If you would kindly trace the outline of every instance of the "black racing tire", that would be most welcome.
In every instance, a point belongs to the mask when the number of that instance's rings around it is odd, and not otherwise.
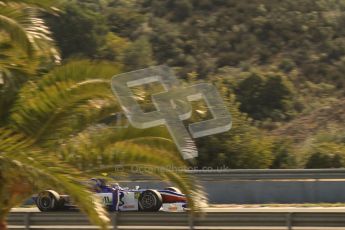
[[[168,187],[163,190],[166,190],[171,191],[182,194],[181,190],[175,187]]]
[[[138,202],[140,211],[149,212],[154,212],[159,211],[162,206],[162,197],[160,193],[158,191],[154,190],[146,190],[140,194]]]
[[[45,212],[51,211],[55,211],[62,207],[63,206],[62,201],[60,198],[60,195],[56,192],[52,190],[47,190],[39,193],[36,199],[36,205],[40,211]]]

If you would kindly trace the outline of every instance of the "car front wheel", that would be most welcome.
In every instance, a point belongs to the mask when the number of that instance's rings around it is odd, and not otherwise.
[[[139,210],[142,211],[152,212],[157,211],[161,208],[162,204],[162,197],[160,193],[158,191],[154,190],[147,190],[143,192],[142,192],[139,197]]]

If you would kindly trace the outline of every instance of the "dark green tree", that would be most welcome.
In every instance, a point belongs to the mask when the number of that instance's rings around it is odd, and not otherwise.
[[[270,168],[276,169],[295,168],[297,167],[297,161],[296,156],[294,152],[293,145],[292,141],[289,140],[283,137],[281,138],[275,139],[273,143],[272,154],[273,152],[274,159]]]
[[[73,56],[81,56],[93,58],[97,57],[97,53],[98,51],[105,41],[105,36],[108,31],[104,16],[97,12],[92,11],[81,4],[73,3],[73,2],[67,4],[64,11],[58,15],[54,16],[47,16],[47,21],[52,31],[58,45],[60,47],[63,59]]]
[[[123,60],[122,60],[126,70],[132,70],[144,68],[154,64],[152,50],[150,42],[144,37],[142,37],[137,40],[131,44],[129,46],[124,52],[124,56]]]
[[[250,114],[248,115],[257,120],[263,120],[269,118],[276,120],[283,120],[288,118],[293,109],[294,93],[292,85],[285,76],[277,73],[257,73],[253,72],[245,79],[239,83],[236,92],[237,98],[241,105],[240,106],[241,111]]]
[[[196,142],[199,149],[198,165],[200,168],[205,167],[251,168],[269,168],[271,165],[274,158],[272,150],[273,146],[273,139],[257,128],[253,124],[253,120],[249,118],[246,114],[239,111],[239,106],[227,85],[223,83],[222,79],[218,79],[217,76],[213,76],[218,80],[214,80],[215,84],[222,93],[222,95],[231,114],[233,123],[230,131],[220,134],[197,139]],[[201,110],[205,110],[205,108],[201,108]]]

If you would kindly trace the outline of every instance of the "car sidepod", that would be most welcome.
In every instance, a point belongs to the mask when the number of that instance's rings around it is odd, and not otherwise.
[[[118,207],[118,211],[139,211],[138,200],[141,193],[140,191],[128,191],[122,190],[124,191],[119,191],[119,198]]]

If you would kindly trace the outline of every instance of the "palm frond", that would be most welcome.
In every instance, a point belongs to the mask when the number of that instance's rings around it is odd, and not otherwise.
[[[36,97],[32,98],[26,106],[17,107],[17,109],[11,116],[14,126],[20,130],[24,130],[27,134],[35,137],[39,142],[40,138],[48,139],[47,132],[58,131],[60,127],[56,126],[57,121],[67,121],[68,117],[76,115],[69,112],[73,107],[88,103],[88,100],[99,97],[99,98],[112,99],[109,88],[109,82],[105,81],[101,81],[97,82],[93,81],[94,82],[82,82],[82,84],[69,87],[68,85],[61,84],[50,87]]]
[[[47,86],[53,85],[60,82],[71,82],[76,83],[88,80],[95,79],[109,79],[120,72],[120,67],[118,64],[102,61],[99,62],[87,60],[70,60],[69,62],[62,66],[54,69],[50,72],[44,77],[40,79],[37,83],[37,88],[41,89]],[[28,89],[24,90],[24,92],[32,92]]]
[[[61,112],[52,124],[52,129],[56,130],[54,135],[50,134],[49,136],[42,136],[41,140],[48,144],[54,142],[54,138],[55,139],[65,140],[66,135],[75,135],[79,132],[85,129],[92,129],[93,126],[99,126],[97,123],[109,117],[109,115],[119,110],[118,105],[111,96],[108,100],[102,99],[92,99],[79,104],[74,108],[70,108],[64,112],[62,110]],[[53,137],[53,141],[49,141],[52,139]]]
[[[12,41],[16,42],[19,46],[21,46],[24,51],[30,56],[32,55],[34,49],[26,30],[25,29],[19,22],[14,19],[14,16],[17,12],[15,10],[5,6],[4,8],[0,8],[0,29],[5,31],[6,32],[10,35]]]
[[[102,207],[99,200],[80,183],[82,177],[76,173],[74,169],[66,167],[61,164],[52,164],[51,158],[49,161],[51,166],[43,165],[40,160],[30,157],[26,154],[21,154],[0,156],[0,164],[1,172],[0,176],[2,180],[0,187],[0,202],[3,206],[0,212],[2,215],[11,208],[21,203],[34,192],[37,192],[48,188],[57,189],[70,195],[74,202],[78,205],[81,210],[87,214],[91,222],[106,230],[109,220],[105,211]],[[20,178],[20,182],[28,185],[28,189],[25,191],[13,191],[13,187],[18,187],[16,178]],[[44,155],[41,154],[35,154],[36,157]],[[44,160],[48,163],[48,159]]]
[[[30,135],[38,139],[44,136],[47,140],[49,137],[49,133],[55,133],[51,131],[62,131],[59,122],[68,122],[71,117],[76,118],[76,114],[69,112],[75,108],[79,108],[79,115],[84,119],[92,117],[96,120],[95,113],[88,113],[90,100],[100,98],[111,101],[111,106],[114,106],[115,99],[111,92],[108,79],[119,71],[115,66],[105,63],[93,63],[86,61],[79,61],[58,68],[41,79],[33,88],[31,84],[23,88],[19,95],[20,97],[13,109],[11,116],[12,126],[16,129],[21,130]],[[96,114],[104,116],[104,111],[102,105]],[[105,110],[110,112],[110,108]],[[65,132],[64,135],[71,134]],[[94,77],[100,77],[97,79]]]
[[[144,151],[146,155],[155,157],[159,160],[158,165],[172,165],[174,164],[182,166],[185,164],[182,160],[174,144],[170,139],[162,137],[164,134],[161,129],[157,128],[148,129],[148,132],[144,132],[147,130],[140,130],[130,127],[123,129],[118,129],[103,125],[99,126],[94,126],[87,129],[75,136],[69,138],[65,141],[61,143],[61,149],[65,157],[91,157],[90,162],[93,158],[96,162],[97,160],[93,157],[104,158],[103,162],[111,162],[118,165],[120,159],[126,162],[131,159],[122,159],[127,155],[134,159],[140,159],[140,155],[136,155]],[[163,162],[165,159],[166,163]]]
[[[8,42],[0,42],[0,76],[1,80],[0,87],[0,125],[5,122],[7,116],[8,117],[10,109],[15,100],[17,94],[21,86],[31,77],[32,77],[35,71],[38,67],[38,58],[33,57],[29,60],[24,52],[20,49],[12,45]]]
[[[47,10],[55,10],[55,8],[61,8],[66,1],[60,0],[2,0],[3,3],[10,3],[25,4],[31,6],[39,7],[39,8]]]
[[[0,128],[0,154],[3,153],[10,151],[19,150],[26,147],[31,143],[30,139],[19,133],[17,133],[10,129],[4,128]]]
[[[39,65],[39,57],[32,57],[28,59],[25,52],[17,46],[13,45],[9,38],[1,38],[0,47],[0,70],[2,74],[10,80],[16,81],[16,78],[27,79],[33,76],[36,72]]]
[[[51,37],[51,33],[40,16],[40,12],[36,8],[23,4],[9,3],[3,5],[0,9],[0,30],[4,31],[10,35],[12,41],[19,45],[30,57],[34,54],[51,58],[53,61],[58,62],[60,61],[60,57],[53,40]]]
[[[175,146],[171,140],[170,135],[166,129],[162,127],[157,127],[145,129],[138,129],[131,126],[124,128],[118,128],[110,126],[104,125],[98,125],[79,133],[75,138],[70,138],[69,141],[77,143],[81,141],[79,138],[89,138],[86,140],[94,145],[105,146],[110,143],[113,143],[121,141],[132,141],[139,144],[144,144],[155,147],[158,147],[152,142],[158,142],[155,144],[159,144],[159,146],[166,150],[176,151],[176,148],[172,148]]]
[[[126,141],[128,144],[133,143],[139,145],[143,145],[158,149],[161,149],[169,152],[173,152],[178,153],[178,151],[176,147],[176,144],[170,139],[158,136],[142,136],[135,138],[126,140]]]
[[[166,151],[142,145],[138,145],[124,141],[111,144],[104,146],[97,146],[92,144],[87,140],[84,139],[82,142],[78,142],[79,146],[75,145],[66,147],[62,153],[63,160],[68,162],[81,169],[82,170],[86,170],[93,167],[99,167],[110,164],[118,165],[122,163],[127,164],[132,163],[136,164],[143,163],[155,165],[163,167],[170,167],[172,166],[181,167],[185,166],[184,162],[180,159],[176,153]]]

